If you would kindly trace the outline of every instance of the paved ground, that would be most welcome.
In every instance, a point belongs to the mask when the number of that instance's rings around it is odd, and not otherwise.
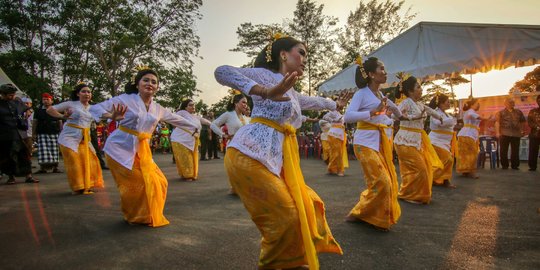
[[[199,182],[180,182],[170,156],[158,154],[154,157],[170,181],[165,213],[172,225],[155,229],[142,226],[132,226],[123,222],[119,206],[119,196],[109,171],[104,172],[106,188],[91,196],[71,196],[65,174],[40,174],[41,184],[0,185],[0,268],[7,269],[255,269],[259,248],[260,235],[237,197],[227,195],[228,187],[222,160],[201,161]],[[455,177],[456,190],[434,187],[432,204],[428,205],[412,205],[401,201],[402,217],[389,233],[379,232],[365,225],[344,222],[344,217],[356,202],[364,186],[358,162],[353,161],[344,178],[325,176],[325,165],[320,160],[302,160],[302,166],[307,183],[325,200],[328,220],[334,235],[344,250],[345,255],[323,254],[319,256],[321,269],[540,269],[540,172],[482,169],[478,180]]]

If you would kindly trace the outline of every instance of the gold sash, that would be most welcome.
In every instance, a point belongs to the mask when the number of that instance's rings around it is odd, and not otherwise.
[[[68,123],[65,125],[73,128],[80,129],[83,135],[83,145],[86,149],[86,154],[84,157],[84,191],[82,191],[86,194],[89,193],[91,188],[94,185],[91,183],[90,176],[90,169],[91,171],[90,162],[90,150],[89,146],[90,136],[90,128],[86,128],[70,123]]]
[[[458,151],[457,152],[458,147],[457,142],[456,132],[452,131],[440,130],[431,130],[431,132],[437,133],[439,134],[452,135],[451,143],[451,147],[450,151],[454,156]]]
[[[361,122],[357,122],[357,129],[366,130],[378,130],[380,134],[380,141],[381,147],[380,151],[383,156],[385,160],[385,163],[391,178],[391,180],[397,182],[397,175],[393,161],[393,152],[392,145],[385,131],[386,128],[390,127],[382,124],[376,124],[363,121],[359,121]]]
[[[337,128],[339,128],[343,130],[342,153],[343,153],[342,157],[342,161],[344,168],[348,168],[349,166],[348,157],[347,146],[346,148],[347,142],[347,136],[344,125],[340,124],[333,124],[332,127]]]
[[[480,128],[478,126],[470,124],[464,124],[464,127],[472,128],[478,130],[476,131],[480,131]]]
[[[300,168],[299,151],[295,128],[289,124],[281,125],[271,120],[259,117],[251,119],[251,123],[258,123],[266,125],[284,134],[283,151],[283,170],[285,177],[285,182],[294,200],[299,215],[302,238],[303,240],[307,259],[310,269],[319,269],[319,265],[316,251],[313,240],[323,239],[318,232],[314,207],[311,198],[308,193],[304,179]]]
[[[160,203],[156,198],[155,191],[158,190],[154,185],[160,184],[151,180],[156,178],[152,176],[156,173],[156,166],[152,158],[152,154],[149,143],[149,139],[152,137],[152,133],[141,133],[135,130],[130,129],[124,126],[119,126],[120,130],[127,133],[137,137],[139,145],[138,144],[137,154],[139,155],[140,161],[141,172],[145,183],[145,189],[151,217],[154,224],[168,224],[168,222],[160,212],[155,209],[160,209]]]
[[[431,166],[438,169],[443,169],[444,167],[431,143],[431,142],[428,135],[427,134],[424,129],[413,128],[401,126],[400,129],[401,129],[413,132],[420,133],[421,135],[422,145],[425,150],[423,153],[425,158],[429,161],[431,162]]]

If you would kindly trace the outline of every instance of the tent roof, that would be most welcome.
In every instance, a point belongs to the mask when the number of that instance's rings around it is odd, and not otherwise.
[[[27,95],[19,89],[12,81],[2,69],[0,66],[0,85],[7,84],[13,84],[18,90],[16,94],[21,97]]]
[[[382,46],[368,56],[380,58],[385,64],[385,68],[388,73],[388,83],[397,82],[396,73],[401,72],[408,73],[418,78],[427,79],[438,79],[450,76],[455,73],[472,74],[479,72],[486,72],[493,69],[503,69],[513,66],[517,67],[540,64],[540,25],[515,25],[425,22],[420,22]],[[319,85],[319,91],[325,93],[333,93],[345,90],[356,89],[354,74],[357,65],[353,64]]]

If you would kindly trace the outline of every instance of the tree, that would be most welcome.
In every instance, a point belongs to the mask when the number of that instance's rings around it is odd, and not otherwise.
[[[209,107],[202,99],[200,100],[195,104],[195,108],[197,112],[202,113],[208,112],[208,109]]]
[[[307,94],[311,95],[313,87],[321,83],[332,74],[336,72],[339,67],[335,65],[335,60],[337,60],[338,56],[334,47],[334,39],[337,35],[338,30],[336,26],[338,18],[323,15],[324,4],[318,6],[313,2],[309,0],[298,0],[294,13],[294,17],[289,26],[291,30],[291,34],[296,38],[304,42],[308,51],[307,66],[304,75],[307,86]]]
[[[409,27],[409,23],[416,15],[416,13],[410,14],[411,8],[409,7],[402,17],[400,14],[403,10],[404,1],[394,2],[389,0],[379,3],[379,0],[372,0],[366,3],[361,0],[358,7],[354,11],[349,14],[346,25],[339,36],[339,47],[345,52],[341,62],[341,67],[344,68],[350,65],[359,55],[364,56],[369,54],[390,40],[398,35]]]
[[[268,25],[262,24],[253,25],[252,23],[242,23],[237,29],[236,33],[237,33],[239,41],[235,48],[229,50],[235,52],[240,52],[245,53],[247,57],[251,58],[250,62],[244,66],[252,66],[257,56],[265,47],[271,40],[273,33],[281,32],[279,33],[287,33],[282,27],[277,24],[272,24]]]
[[[532,71],[527,73],[522,80],[516,81],[513,87],[513,88],[517,89],[521,92],[533,92],[537,91],[537,90],[540,85],[540,66],[538,66]]]

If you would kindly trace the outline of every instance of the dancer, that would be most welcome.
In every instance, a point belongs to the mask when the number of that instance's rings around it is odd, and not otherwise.
[[[172,147],[178,173],[181,176],[182,180],[189,181],[197,180],[198,176],[199,160],[198,149],[200,142],[199,138],[202,125],[210,126],[211,122],[204,118],[195,114],[195,103],[190,99],[186,99],[180,104],[180,109],[176,114],[191,122],[193,126],[177,126],[173,131],[171,137]]]
[[[213,132],[226,141],[230,141],[241,127],[249,123],[250,119],[246,115],[249,107],[247,103],[247,98],[240,92],[237,89],[238,93],[234,92],[230,102],[227,105],[227,112],[222,114],[216,119],[211,123],[210,127]],[[236,195],[236,191],[235,191],[230,179],[229,180],[230,187],[229,194]],[[226,134],[221,129],[225,124],[227,128]]]
[[[442,169],[442,164],[434,149],[428,136],[424,130],[424,125],[426,117],[426,113],[432,117],[439,120],[443,124],[441,116],[434,110],[423,104],[420,100],[422,96],[422,88],[415,77],[411,76],[398,84],[399,93],[397,99],[403,93],[407,98],[399,104],[399,108],[405,118],[415,119],[413,120],[400,122],[400,128],[394,139],[399,162],[401,179],[401,186],[397,197],[411,203],[422,204],[427,204],[431,201],[433,177],[433,169]]]
[[[71,93],[71,101],[67,101],[56,105],[51,106],[45,111],[52,117],[65,119],[65,123],[58,139],[70,187],[73,194],[93,194],[93,187],[104,187],[102,172],[96,152],[90,141],[90,128],[93,120],[90,111],[91,106],[89,103],[92,97],[92,92],[88,85],[83,82],[79,82]]]
[[[435,170],[433,174],[433,185],[443,185],[452,188],[456,188],[451,182],[455,153],[456,155],[457,141],[456,133],[454,130],[455,125],[457,124],[457,120],[452,116],[445,112],[450,108],[450,98],[446,95],[437,93],[435,97],[430,101],[429,106],[437,112],[442,118],[442,122],[432,117],[430,120],[430,132],[429,137],[436,152],[443,165],[443,168]]]
[[[347,149],[346,150],[347,138],[342,114],[336,111],[330,111],[323,116],[323,120],[325,120],[331,124],[331,128],[329,129],[328,134],[327,140],[329,153],[328,160],[327,173],[331,175],[336,175],[342,177],[344,176],[344,170],[349,167]]]
[[[322,119],[320,120],[319,121],[319,125],[321,129],[320,140],[321,138],[322,150],[322,158],[325,163],[328,164],[330,148],[328,141],[328,133],[331,127],[331,124],[327,121],[323,119]]]
[[[463,119],[464,125],[457,135],[458,139],[458,152],[456,160],[456,171],[466,177],[477,179],[479,178],[476,173],[477,169],[477,160],[479,152],[479,128],[481,120],[488,120],[492,118],[483,118],[476,112],[480,107],[478,100],[471,97],[463,106]]]
[[[144,224],[153,227],[163,226],[169,224],[163,213],[167,190],[167,180],[157,165],[153,162],[149,141],[159,121],[164,121],[175,126],[186,126],[192,128],[196,128],[191,122],[178,115],[173,114],[154,101],[154,97],[159,88],[158,73],[146,66],[137,66],[137,73],[125,87],[126,93],[95,105],[90,109],[95,119],[110,118],[116,121],[120,121],[119,126],[107,139],[104,149],[110,170],[117,184],[121,199],[121,205],[125,220],[129,223]]]
[[[295,38],[274,36],[274,40],[259,53],[255,62],[255,68],[237,68],[229,66],[218,67],[214,73],[219,83],[237,89],[252,97],[254,104],[251,123],[239,129],[228,146],[225,158],[225,166],[232,184],[262,235],[261,251],[258,265],[259,269],[307,269],[306,263],[310,269],[318,269],[317,252],[329,252],[342,254],[342,250],[334,239],[326,222],[323,203],[316,193],[305,184],[299,165],[298,145],[296,140],[295,129],[300,127],[302,122],[301,110],[338,109],[346,104],[351,95],[343,95],[336,102],[322,98],[305,96],[291,88],[303,73],[307,54],[306,46]]]
[[[248,106],[247,102],[247,98],[242,93],[238,93],[233,96],[230,101],[227,105],[227,111],[221,115],[211,123],[210,127],[212,131],[220,137],[230,141],[241,127],[249,123],[249,119],[246,115]],[[227,133],[223,133],[221,129],[223,125],[227,125]]]
[[[391,133],[393,121],[387,116],[392,114],[399,119],[401,114],[394,103],[384,97],[379,87],[387,81],[387,75],[384,64],[375,57],[371,57],[363,63],[360,58],[356,61],[358,65],[355,76],[356,86],[361,89],[354,94],[351,102],[346,111],[344,118],[345,123],[357,123],[357,128],[354,134],[354,152],[362,168],[367,189],[360,194],[360,199],[347,216],[347,221],[362,221],[372,225],[378,230],[387,231],[392,225],[396,224],[401,214],[400,206],[397,199],[398,189],[397,178],[392,155]]]

